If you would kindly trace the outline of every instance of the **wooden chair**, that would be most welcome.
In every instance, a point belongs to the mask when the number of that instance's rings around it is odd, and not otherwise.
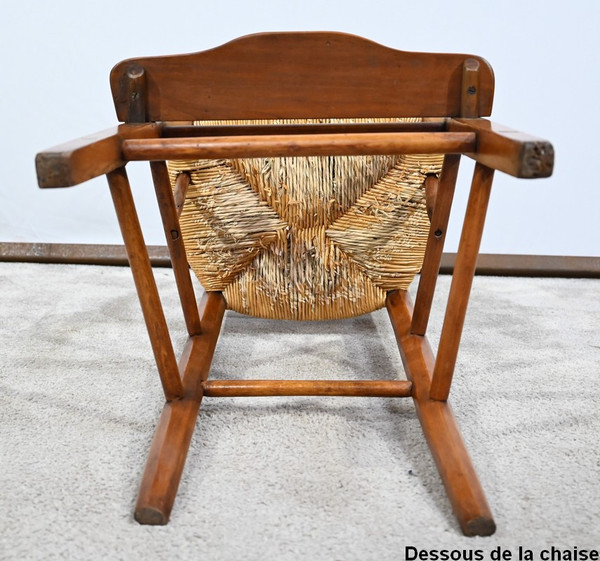
[[[480,118],[490,115],[494,88],[493,72],[486,61],[472,55],[412,53],[394,50],[352,35],[311,31],[307,33],[268,33],[243,37],[215,49],[188,55],[133,59],[119,63],[111,72],[111,86],[120,126],[38,153],[36,163],[40,188],[68,187],[106,173],[167,402],[157,427],[138,498],[134,517],[142,524],[166,524],[172,508],[202,398],[208,396],[317,395],[411,397],[460,526],[466,535],[491,535],[495,530],[494,521],[448,403],[448,398],[495,169],[520,178],[549,177],[553,168],[552,144]],[[237,255],[210,245],[211,233],[189,242],[195,226],[212,218],[201,215],[219,196],[229,193],[224,206],[234,213],[244,197],[211,180],[232,172],[239,187],[257,165],[240,163],[311,157],[339,165],[338,157],[354,157],[373,166],[374,158],[397,158],[438,154],[438,162],[402,176],[417,177],[419,185],[410,185],[412,196],[394,195],[396,207],[387,214],[414,212],[419,216],[419,253],[408,274],[421,273],[414,307],[396,269],[381,273],[374,251],[354,252],[348,245],[326,250],[347,260],[349,273],[368,277],[372,291],[343,289],[347,302],[334,311],[326,298],[314,309],[294,303],[271,316],[305,319],[348,316],[386,305],[393,326],[408,380],[321,381],[317,380],[208,380],[209,370],[225,309],[238,298],[228,288],[242,274]],[[149,160],[189,338],[177,364],[125,170],[127,162]],[[244,239],[247,271],[250,261],[279,239],[288,267],[300,266],[309,277],[302,282],[302,302],[310,301],[311,272],[306,273],[309,257],[325,250],[317,244],[318,237],[336,246],[341,235],[354,231],[351,223],[335,233],[331,221],[304,242],[318,245],[291,256],[290,227],[273,201],[273,189],[290,187],[281,181],[275,186],[249,190],[250,203],[266,213],[264,230],[254,243],[254,230],[231,239],[236,248]],[[437,357],[425,338],[461,153],[476,161]],[[383,243],[380,232],[395,232],[377,222],[382,211],[363,201],[360,212],[352,210],[360,193],[346,206],[334,201],[336,217],[354,212],[359,220],[376,220],[362,230],[374,233],[368,243]],[[187,262],[200,258],[199,275],[207,289],[198,306]],[[268,304],[249,305],[253,276],[235,307],[269,317]],[[327,285],[351,285],[343,270]],[[210,279],[215,270],[229,279],[225,288]],[[201,214],[183,224],[186,204]],[[217,173],[194,179],[196,173],[207,169]],[[387,182],[392,191],[403,181],[397,178]],[[427,206],[432,220],[422,230]],[[203,258],[211,250],[217,265]],[[385,187],[377,175],[372,183]],[[296,282],[288,279],[283,292]],[[232,261],[226,268],[219,259]],[[280,191],[275,202],[285,198]]]

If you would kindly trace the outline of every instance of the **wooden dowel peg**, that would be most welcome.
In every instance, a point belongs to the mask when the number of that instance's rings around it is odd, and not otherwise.
[[[461,116],[471,118],[480,117],[479,105],[480,93],[479,80],[480,62],[472,58],[467,58],[463,65],[461,97]]]
[[[147,93],[147,87],[146,74],[144,68],[138,64],[132,64],[128,69],[126,74],[129,104],[128,118],[126,122],[133,123],[142,123],[146,122]]]

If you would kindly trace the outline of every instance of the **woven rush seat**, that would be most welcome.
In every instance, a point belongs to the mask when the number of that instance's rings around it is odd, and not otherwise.
[[[424,182],[428,174],[440,174],[443,155],[399,155],[395,156],[351,156],[260,158],[220,160],[170,161],[168,165],[172,186],[180,173],[189,173],[190,181],[180,219],[181,230],[190,266],[206,290],[223,292],[228,308],[252,316],[274,319],[314,320],[346,318],[370,312],[385,306],[386,293],[391,290],[406,289],[421,268],[430,224],[426,206]],[[381,119],[196,122],[195,125],[236,124],[274,124],[390,121]],[[394,121],[417,121],[421,119],[397,119]]]

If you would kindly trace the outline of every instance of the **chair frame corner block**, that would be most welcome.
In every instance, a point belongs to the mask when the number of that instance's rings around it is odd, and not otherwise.
[[[39,186],[45,188],[72,186],[102,174],[106,174],[166,399],[153,441],[135,509],[135,519],[144,524],[167,524],[172,508],[203,396],[321,395],[411,397],[460,527],[466,535],[492,535],[496,526],[447,400],[450,389],[495,169],[520,178],[548,177],[552,172],[554,155],[551,143],[501,126],[483,118],[491,114],[494,86],[493,72],[486,61],[472,55],[413,53],[395,50],[355,36],[339,33],[313,32],[305,33],[267,33],[243,37],[215,49],[187,55],[133,59],[119,63],[111,72],[111,86],[120,126],[41,152],[36,158]],[[423,265],[414,306],[405,290],[388,292],[386,304],[408,380],[321,381],[209,380],[208,375],[227,302],[220,292],[206,292],[198,303],[193,289],[178,220],[189,177],[181,173],[173,190],[165,162],[170,159],[359,155],[381,154],[445,154],[440,177],[428,178],[436,192]],[[189,339],[178,362],[174,352],[125,169],[127,161],[149,161]],[[476,162],[437,355],[433,354],[425,337],[461,155],[473,158]],[[376,118],[421,117],[421,123],[370,123],[282,125],[232,125],[194,126],[194,120],[320,119],[325,118]]]

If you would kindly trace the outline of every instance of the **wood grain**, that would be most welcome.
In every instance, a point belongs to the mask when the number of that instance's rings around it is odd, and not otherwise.
[[[295,396],[335,396],[358,397],[410,397],[412,384],[405,380],[262,380],[208,380],[203,384],[204,395],[208,397]]]
[[[160,134],[160,124],[144,124],[142,125],[122,125],[76,139],[38,153],[36,157],[36,168],[39,188],[55,188],[72,186],[112,171],[126,164],[122,156],[121,149],[122,139],[134,137],[139,138],[157,138]]]
[[[422,154],[457,153],[475,150],[476,135],[472,133],[416,132],[404,132],[402,133],[373,133],[282,135],[267,136],[263,135],[245,136],[193,138],[145,139],[124,140],[122,144],[123,157],[128,160],[157,160],[172,159],[221,158],[305,156],[334,155]]]
[[[220,293],[205,293],[200,305],[200,312],[203,331],[201,335],[189,338],[181,358],[179,368],[183,379],[184,391],[184,398],[166,403],[157,425],[139,492],[134,517],[140,524],[160,525],[167,524],[177,492],[195,425],[202,397],[202,383],[207,378],[218,337],[225,308],[224,299]]]
[[[460,161],[460,155],[446,155],[444,161],[436,194],[436,198],[432,216],[425,254],[421,270],[412,323],[412,332],[418,335],[425,335],[428,323],[440,266],[456,183]]]
[[[168,247],[183,314],[189,335],[197,335],[201,333],[201,328],[196,299],[190,275],[190,271],[183,239],[180,231],[179,216],[171,187],[167,166],[164,161],[150,162],[151,169],[159,210]]]
[[[125,168],[119,168],[107,174],[107,178],[115,209],[124,241],[137,292],[164,392],[167,402],[179,398],[183,395],[183,389],[179,374],[171,340],[140,225]]]
[[[130,103],[128,74],[133,65],[144,68],[147,82],[147,119],[151,121],[180,120],[366,117],[429,117],[461,115],[461,92],[463,63],[468,58],[480,61],[479,116],[490,115],[494,85],[493,71],[484,59],[472,55],[452,54],[411,53],[392,49],[353,35],[329,32],[292,32],[288,33],[267,33],[245,36],[210,50],[186,55],[129,59],[118,64],[111,72],[111,87],[119,121],[127,121]]]
[[[467,155],[490,168],[501,171],[516,177],[529,179],[549,177],[553,173],[554,159],[554,150],[552,144],[546,140],[532,136],[485,119],[449,119],[447,126],[449,131],[477,132],[477,149]]]
[[[461,117],[478,117],[480,114],[479,110],[480,92],[479,81],[481,65],[477,59],[469,58],[463,62],[463,69],[461,91]]]
[[[429,390],[434,361],[432,351],[426,338],[410,333],[412,309],[411,297],[405,292],[397,291],[389,294],[386,304],[408,379],[413,382],[413,401],[425,436],[455,514],[462,530],[468,536],[488,536],[494,533],[496,528],[488,504],[449,404],[444,401],[438,401],[430,399]]]
[[[464,220],[444,321],[441,334],[430,393],[433,399],[444,400],[448,398],[463,328],[479,250],[485,222],[485,218],[495,171],[477,162],[474,170],[473,179]]]
[[[190,175],[186,172],[178,173],[173,190],[173,194],[176,213],[178,217],[182,214],[183,208],[185,204],[186,196],[190,183]]]

